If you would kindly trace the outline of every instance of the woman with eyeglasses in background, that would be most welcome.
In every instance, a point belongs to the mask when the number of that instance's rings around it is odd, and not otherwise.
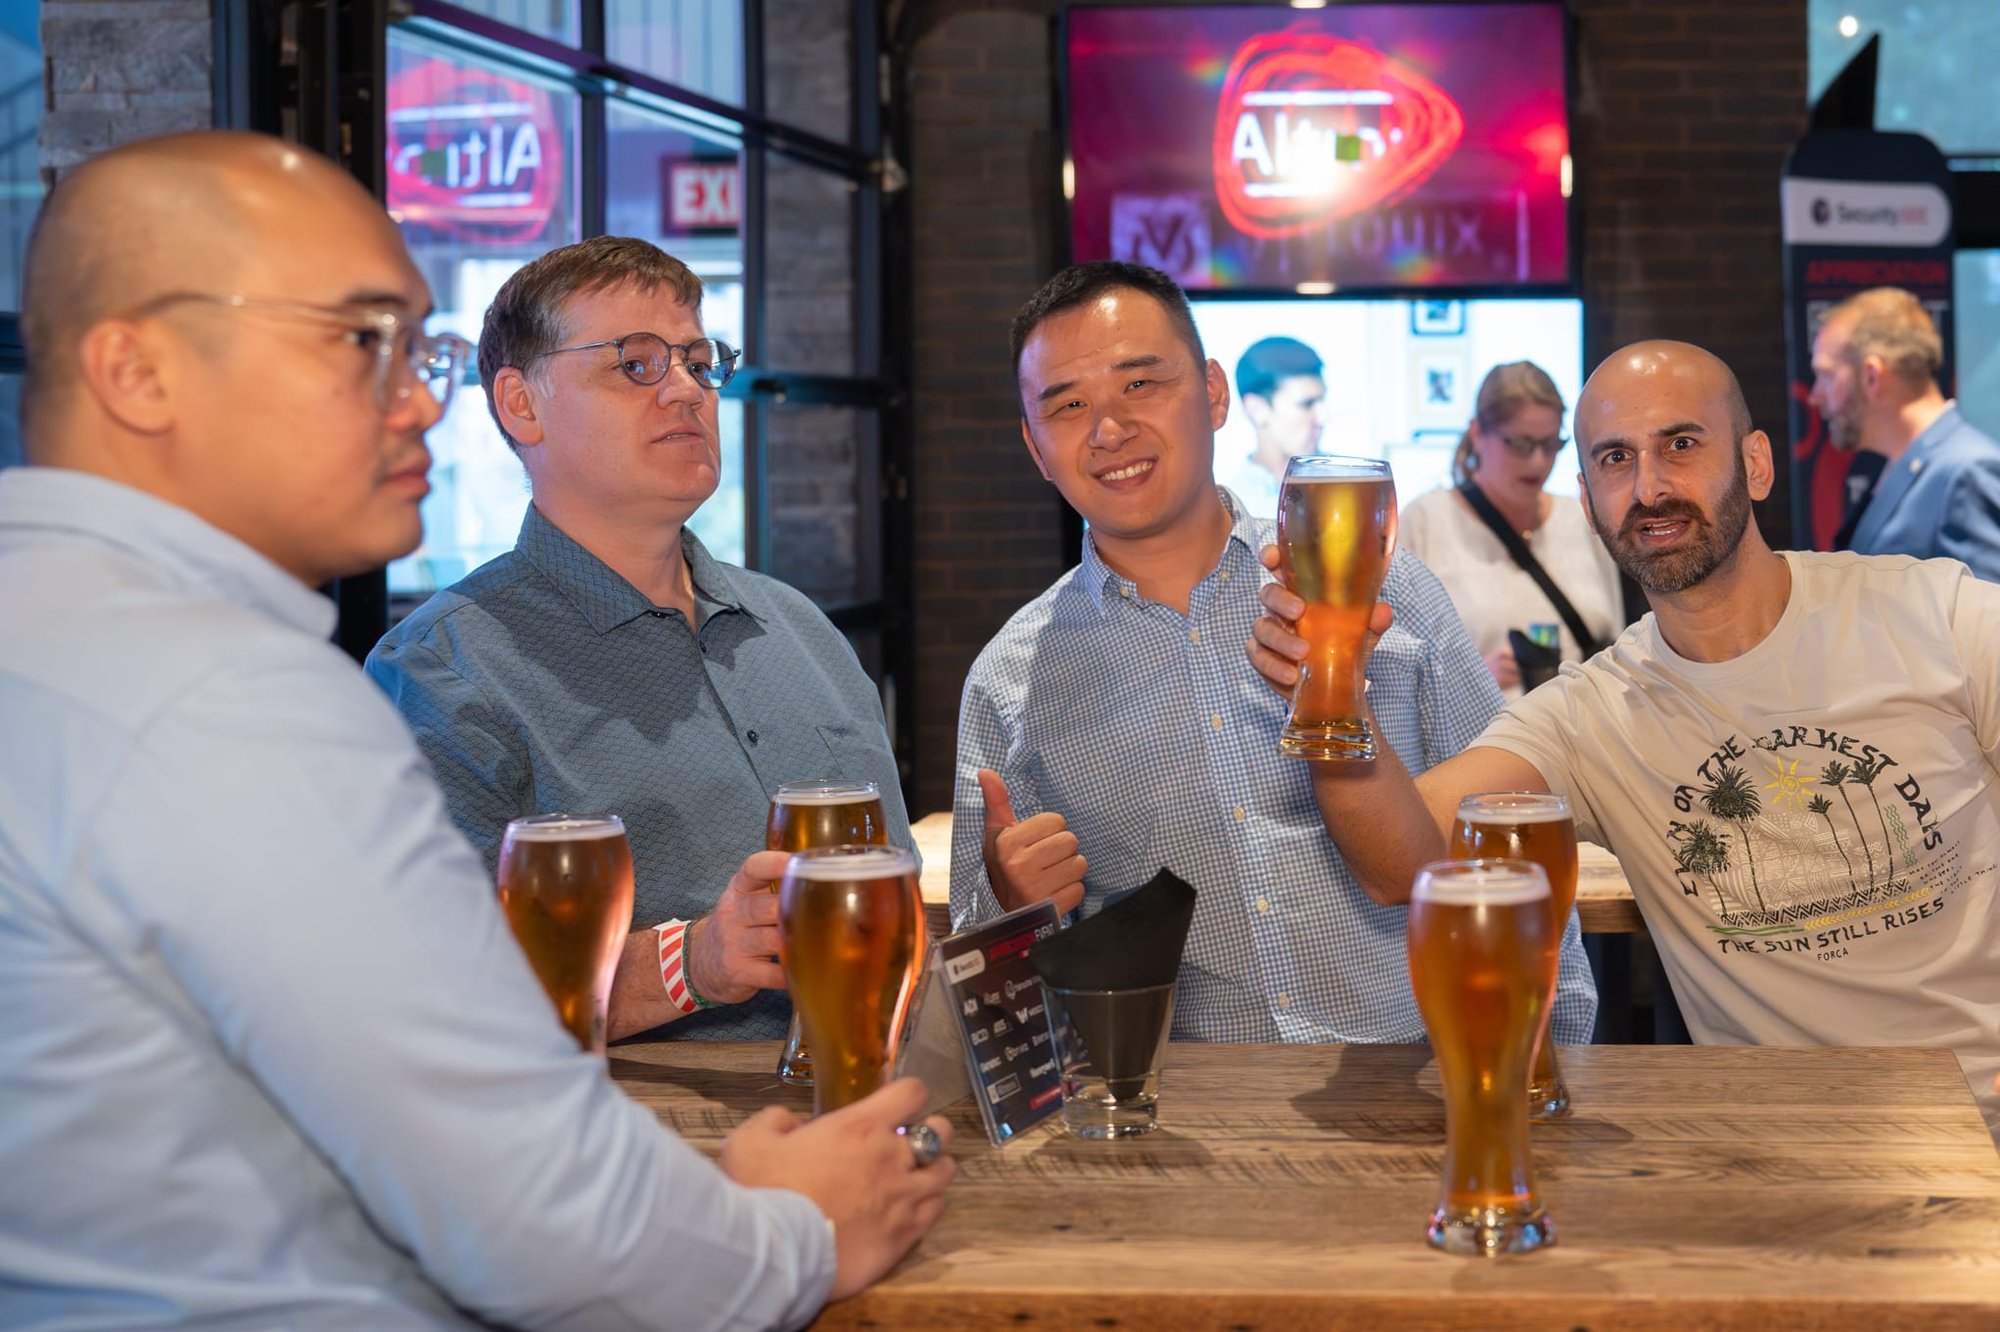
[[[1438,489],[1414,499],[1401,513],[1398,540],[1439,577],[1503,692],[1511,699],[1553,673],[1560,661],[1582,660],[1613,640],[1624,623],[1622,590],[1617,570],[1575,498],[1551,495],[1543,488],[1563,448],[1564,399],[1547,373],[1529,361],[1496,365],[1480,384],[1475,413],[1453,457],[1454,489]],[[1538,571],[1569,605],[1563,608],[1538,580]],[[1533,660],[1517,660],[1516,647]]]

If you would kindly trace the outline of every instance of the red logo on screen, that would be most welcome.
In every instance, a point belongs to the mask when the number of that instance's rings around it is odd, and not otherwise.
[[[534,86],[436,59],[424,59],[394,76],[387,89],[387,206],[398,221],[458,232],[469,239],[510,243],[534,240],[542,233],[554,211],[563,174],[561,138],[549,93]]]
[[[1218,201],[1231,223],[1246,235],[1273,238],[1294,234],[1401,197],[1430,175],[1457,148],[1465,123],[1454,100],[1414,70],[1367,46],[1306,32],[1255,37],[1240,48],[1223,83],[1214,137],[1213,166]]]

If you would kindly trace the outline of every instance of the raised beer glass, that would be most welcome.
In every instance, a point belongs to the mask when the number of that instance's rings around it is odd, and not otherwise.
[[[1297,628],[1309,646],[1279,743],[1283,755],[1312,760],[1370,760],[1376,756],[1375,740],[1366,718],[1364,691],[1367,626],[1380,593],[1394,547],[1397,522],[1396,493],[1387,462],[1325,456],[1292,458],[1281,485],[1277,522],[1281,578],[1306,604]]]
[[[1533,1177],[1526,1091],[1534,1041],[1554,979],[1559,937],[1552,925],[1547,878],[1539,866],[1514,858],[1434,862],[1416,875],[1408,918],[1408,959],[1413,988],[1437,1061],[1446,1110],[1446,1142],[1440,1198],[1426,1232],[1431,1245],[1451,1252],[1488,1255],[1523,1253],[1555,1242]]]
[[[859,1101],[882,1085],[891,1066],[925,956],[925,928],[914,853],[894,847],[857,845],[805,850],[792,856],[780,884],[779,947],[794,1005],[814,1054],[814,1106],[816,1115]]]
[[[633,865],[623,823],[617,816],[549,814],[511,820],[504,831],[498,862],[497,882],[501,906],[516,939],[566,1027],[584,1049],[604,1054],[609,993],[623,941],[631,926],[634,891]]]
[[[771,801],[766,834],[766,849],[796,852],[816,847],[863,844],[887,845],[886,810],[875,782],[824,780],[781,784]],[[796,1007],[779,1063],[777,1076],[788,1085],[807,1087],[813,1086],[811,1054]]]
[[[1578,871],[1577,839],[1571,810],[1564,796],[1554,794],[1506,792],[1467,796],[1460,803],[1448,854],[1455,859],[1506,857],[1527,860],[1541,867],[1547,877],[1557,939],[1564,933],[1575,900]],[[1553,994],[1539,1030],[1528,1094],[1532,1119],[1556,1119],[1570,1111],[1570,1097],[1561,1075],[1550,1025]]]

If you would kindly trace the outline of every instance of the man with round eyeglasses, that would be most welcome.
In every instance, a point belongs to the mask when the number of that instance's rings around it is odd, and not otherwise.
[[[699,277],[646,240],[602,236],[543,255],[507,280],[485,316],[478,356],[491,417],[527,472],[532,497],[515,548],[430,599],[379,643],[366,667],[399,707],[433,766],[455,822],[493,867],[508,819],[544,810],[609,810],[624,817],[637,874],[633,927],[618,969],[608,1022],[613,1039],[663,1027],[663,1036],[734,1040],[782,1038],[790,1015],[776,950],[776,903],[760,853],[769,798],[780,784],[825,777],[874,781],[883,794],[893,843],[909,845],[907,818],[879,697],[846,640],[805,596],[778,581],[715,560],[686,524],[720,483],[717,395],[735,373],[737,352],[704,332]]]
[[[0,1021],[0,1320],[9,1327],[489,1328],[795,1327],[885,1272],[936,1219],[953,1169],[943,1120],[901,1133],[925,1102],[912,1079],[804,1126],[779,1107],[749,1117],[712,1162],[623,1095],[557,1020],[399,716],[329,640],[335,613],[314,587],[400,556],[417,545],[429,457],[424,441],[471,348],[420,329],[431,298],[393,223],[348,175],[299,148],[263,136],[207,132],[136,143],[85,163],[55,188],[41,211],[24,266],[26,466],[0,471]]]

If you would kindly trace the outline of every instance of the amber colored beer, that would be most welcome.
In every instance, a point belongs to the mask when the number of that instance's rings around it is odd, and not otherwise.
[[[499,898],[509,926],[565,1026],[584,1049],[603,1054],[609,994],[622,943],[631,926],[634,891],[633,865],[622,821],[614,816],[577,816],[557,814],[512,820],[504,831],[497,873]]]
[[[810,782],[783,784],[772,798],[767,825],[766,849],[795,852],[817,847],[856,844],[888,844],[886,816],[882,798],[874,782]]]
[[[1570,807],[1562,795],[1520,792],[1507,792],[1468,796],[1460,802],[1449,854],[1452,858],[1511,857],[1539,864],[1547,878],[1558,940],[1567,925],[1574,904],[1578,872],[1577,836]],[[1538,1035],[1529,1093],[1532,1119],[1553,1119],[1568,1113],[1571,1101],[1558,1062],[1547,1014]]]
[[[1428,1232],[1434,1246],[1458,1252],[1522,1252],[1554,1240],[1533,1177],[1526,1092],[1536,1029],[1543,1019],[1557,964],[1559,936],[1553,928],[1547,881],[1540,867],[1524,860],[1438,861],[1418,873],[1409,910],[1407,948],[1412,985],[1438,1064],[1446,1111],[1446,1147],[1440,1199]]]
[[[780,885],[779,933],[781,956],[793,1001],[814,1056],[815,1114],[837,1109],[867,1096],[886,1081],[924,958],[925,928],[914,854],[906,850],[877,846],[847,846],[803,851],[792,856]]]
[[[1365,647],[1369,623],[1394,550],[1397,521],[1396,493],[1386,462],[1307,455],[1290,461],[1281,487],[1277,527],[1284,583],[1307,603],[1296,628],[1309,645],[1280,742],[1282,754],[1316,760],[1367,760],[1376,754],[1364,707]]]
[[[863,844],[888,845],[885,808],[878,788],[872,781],[821,781],[782,784],[772,798],[766,829],[766,849],[794,852],[820,847]],[[795,1009],[777,1071],[781,1080],[793,1086],[813,1086],[813,1064],[810,1046],[804,1037],[800,1017]]]

